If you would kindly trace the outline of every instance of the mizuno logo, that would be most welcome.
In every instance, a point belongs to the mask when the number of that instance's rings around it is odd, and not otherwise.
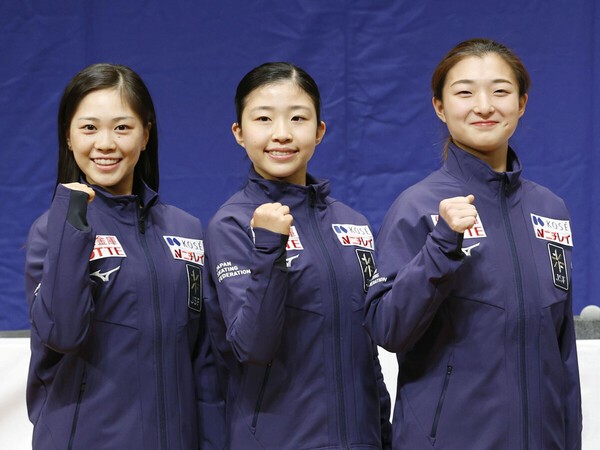
[[[109,271],[102,273],[98,269],[97,271],[90,274],[90,276],[94,276],[99,278],[101,281],[105,282],[105,283],[109,281],[109,276],[114,272],[120,269],[120,266],[117,266],[117,267]]]
[[[299,257],[299,254],[296,255],[288,258],[286,258],[286,267],[291,267],[291,264],[293,260]]]
[[[471,246],[462,248],[462,252],[468,257],[472,256],[471,255],[471,250],[479,246],[481,244],[479,243],[478,243]]]

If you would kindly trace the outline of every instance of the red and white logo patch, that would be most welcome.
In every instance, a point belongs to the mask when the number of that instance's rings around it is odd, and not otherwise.
[[[99,259],[111,257],[125,257],[127,256],[122,246],[116,236],[110,235],[96,235],[94,247],[90,256],[89,260],[92,261]]]
[[[298,233],[294,225],[293,227],[293,224],[290,228],[289,237],[286,246],[286,250],[303,250],[303,247]]]
[[[367,225],[339,224],[332,224],[332,227],[340,243],[345,246],[356,246],[372,250],[374,249],[374,241],[372,233],[370,229]]]
[[[573,239],[569,220],[559,220],[541,216],[531,213],[531,217],[534,233],[536,238],[573,247]]]
[[[174,259],[197,263],[197,264],[204,265],[204,249],[202,240],[188,238],[176,236],[163,236],[169,248]]]

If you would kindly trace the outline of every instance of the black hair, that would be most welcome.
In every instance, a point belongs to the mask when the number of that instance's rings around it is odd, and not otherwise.
[[[69,150],[67,137],[73,117],[80,103],[86,95],[92,92],[105,89],[117,89],[121,94],[126,102],[139,117],[145,127],[150,127],[148,142],[144,151],[140,153],[140,157],[134,169],[134,179],[143,181],[153,190],[158,191],[159,183],[158,148],[158,133],[155,110],[151,96],[146,86],[140,76],[127,66],[105,63],[99,63],[88,66],[73,77],[64,90],[61,100],[58,113],[58,138],[59,144],[58,171],[56,184],[74,182],[79,181],[82,173],[75,160],[73,152]]]
[[[242,115],[248,95],[257,88],[282,81],[292,81],[308,94],[312,100],[316,111],[317,125],[321,124],[321,99],[319,89],[313,78],[305,71],[301,68],[293,64],[286,62],[268,62],[256,67],[246,74],[238,84],[235,97],[235,103],[237,122],[240,127]]]

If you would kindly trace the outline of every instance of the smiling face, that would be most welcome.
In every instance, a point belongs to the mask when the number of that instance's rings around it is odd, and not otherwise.
[[[274,83],[264,85],[254,90],[246,97],[240,123],[233,123],[232,130],[238,144],[244,147],[256,171],[265,179],[282,181],[302,185],[306,184],[307,165],[314,152],[316,146],[320,143],[325,132],[325,122],[318,124],[315,106],[310,96],[295,83],[291,81],[279,81]]]
[[[77,165],[85,175],[86,181],[90,184],[101,186],[114,195],[126,195],[132,193],[133,186],[134,170],[141,153],[145,148],[149,137],[149,125],[145,126],[137,115],[124,100],[118,89],[101,89],[87,94],[80,102],[72,118],[68,133],[67,140]]]
[[[494,53],[488,53],[481,57],[471,56],[464,58],[448,71],[442,93],[442,100],[433,98],[433,105],[437,115],[447,126],[453,141],[457,146],[485,161],[496,171],[505,171],[509,139],[516,129],[519,119],[524,113],[528,94],[519,97],[519,87],[514,73],[509,64],[501,57]]]

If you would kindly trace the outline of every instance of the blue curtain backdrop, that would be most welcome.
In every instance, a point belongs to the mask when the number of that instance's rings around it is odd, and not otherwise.
[[[233,96],[238,81],[249,69],[265,61],[286,60],[302,66],[315,77],[322,91],[327,134],[309,167],[312,174],[332,179],[333,195],[366,215],[377,230],[388,207],[401,191],[438,167],[445,130],[432,111],[428,81],[435,65],[451,46],[469,37],[492,37],[512,47],[523,59],[534,80],[527,109],[512,143],[523,161],[525,176],[547,186],[566,200],[571,212],[575,246],[574,313],[589,303],[599,304],[600,240],[593,227],[600,222],[600,154],[600,28],[600,8],[595,0],[506,0],[502,2],[373,0],[221,0],[217,2],[185,0],[84,0],[2,0],[0,8],[0,329],[28,329],[23,273],[25,242],[30,223],[50,205],[55,180],[57,161],[56,111],[62,90],[74,73],[94,62],[111,62],[129,65],[143,76],[153,95],[158,112],[162,198],[207,221],[222,202],[243,184],[249,165],[242,148],[236,144],[229,130],[234,117]]]

